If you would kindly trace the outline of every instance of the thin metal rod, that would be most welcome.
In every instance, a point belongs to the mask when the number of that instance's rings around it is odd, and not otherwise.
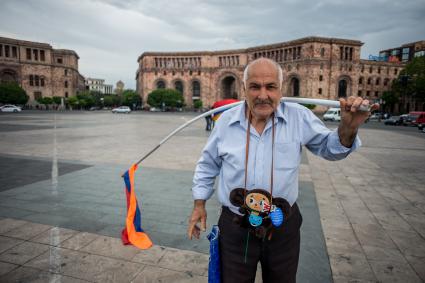
[[[234,103],[225,105],[211,110],[201,114],[188,121],[174,130],[168,135],[163,139],[155,147],[139,160],[136,164],[139,164],[173,136],[182,130],[198,120],[207,116],[227,110],[243,103],[245,101],[240,101]],[[306,104],[312,104],[330,107],[337,108],[341,107],[339,101],[330,100],[322,99],[318,99],[295,97],[284,97],[280,100],[283,102],[297,103]],[[369,111],[370,108],[364,108],[360,107],[360,111]]]

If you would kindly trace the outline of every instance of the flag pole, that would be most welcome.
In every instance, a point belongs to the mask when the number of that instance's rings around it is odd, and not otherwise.
[[[234,103],[229,104],[213,109],[199,115],[188,121],[174,130],[159,142],[156,146],[140,159],[136,163],[136,165],[140,164],[144,160],[159,148],[163,144],[176,134],[193,123],[200,119],[218,112],[221,112],[227,110],[245,102],[243,101],[239,101]],[[305,104],[311,104],[324,106],[328,107],[339,108],[341,103],[338,101],[323,99],[304,98],[298,97],[283,97],[280,102],[285,102]],[[358,110],[365,111],[369,111],[370,107],[361,106]]]

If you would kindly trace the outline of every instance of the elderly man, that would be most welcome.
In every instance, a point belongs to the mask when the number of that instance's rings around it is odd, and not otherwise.
[[[281,67],[272,60],[261,58],[249,63],[244,72],[244,89],[247,102],[223,113],[210,136],[195,170],[193,191],[194,207],[189,221],[188,236],[199,238],[201,230],[205,232],[207,215],[204,203],[212,196],[215,177],[219,175],[218,198],[222,206],[222,212],[219,220],[221,265],[223,282],[254,282],[258,261],[261,261],[263,282],[295,282],[300,248],[300,229],[302,218],[296,203],[298,195],[298,172],[303,144],[313,153],[328,160],[341,160],[360,146],[360,141],[357,135],[358,128],[369,116],[369,112],[359,111],[360,105],[369,106],[369,101],[353,96],[340,100],[342,118],[338,130],[330,131],[309,109],[297,104],[280,102],[283,73]],[[373,105],[371,111],[379,106]]]

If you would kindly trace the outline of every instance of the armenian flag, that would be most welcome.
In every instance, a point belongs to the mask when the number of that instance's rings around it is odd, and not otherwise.
[[[128,245],[131,244],[141,249],[147,249],[151,247],[152,243],[149,237],[143,230],[141,226],[141,212],[139,208],[134,189],[134,174],[138,167],[137,164],[133,164],[130,169],[125,172],[123,176],[125,184],[125,188],[127,203],[127,212],[126,225],[122,232],[121,238],[124,245]]]

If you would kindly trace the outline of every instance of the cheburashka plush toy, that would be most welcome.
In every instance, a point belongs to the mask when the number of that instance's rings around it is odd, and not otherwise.
[[[242,188],[236,188],[231,191],[230,196],[230,201],[234,206],[239,207],[239,212],[244,215],[241,217],[235,217],[234,222],[238,223],[243,227],[250,228],[257,237],[262,238],[269,234],[272,227],[280,227],[289,216],[290,218],[291,210],[291,206],[285,199],[277,197],[272,198],[269,192],[262,189],[247,190]]]

